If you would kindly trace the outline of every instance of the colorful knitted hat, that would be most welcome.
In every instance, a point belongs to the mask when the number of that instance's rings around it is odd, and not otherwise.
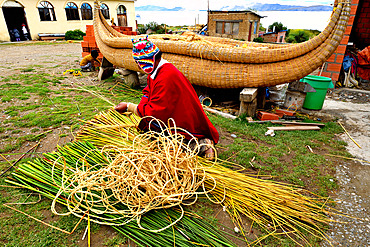
[[[155,56],[159,51],[158,47],[148,39],[148,36],[144,37],[146,38],[141,38],[137,40],[132,39],[133,47],[133,57],[135,60],[143,70],[145,72],[149,74],[153,71],[154,68]]]

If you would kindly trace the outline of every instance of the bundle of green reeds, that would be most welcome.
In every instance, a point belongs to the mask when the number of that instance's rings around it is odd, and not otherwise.
[[[205,181],[206,190],[209,189],[210,199],[215,202],[221,203],[233,219],[235,224],[242,230],[245,226],[241,219],[241,215],[247,216],[252,222],[258,225],[268,233],[266,235],[256,240],[254,244],[258,243],[268,236],[285,235],[290,238],[298,245],[310,245],[305,234],[313,235],[316,237],[330,242],[328,236],[323,229],[331,220],[327,215],[336,213],[330,208],[326,206],[327,198],[321,198],[305,190],[290,185],[269,180],[261,179],[255,176],[249,176],[243,173],[227,168],[231,164],[219,159],[215,162],[204,159],[198,157],[198,161],[204,169],[208,176],[214,178]],[[135,138],[139,133],[136,127],[140,119],[130,114],[120,114],[113,110],[101,113],[92,120],[87,122],[78,134],[76,139],[82,141],[89,141],[98,148],[103,148],[107,145],[112,145],[118,147],[124,147],[131,146]]]
[[[44,157],[21,164],[7,181],[12,184],[39,193],[52,200],[52,210],[55,214],[62,215],[70,214],[99,223],[110,225],[140,246],[210,246],[236,246],[221,233],[221,232],[198,215],[187,211],[183,211],[176,207],[167,209],[151,210],[141,217],[140,225],[130,217],[126,216],[119,211],[129,210],[124,203],[118,202],[113,195],[113,191],[109,189],[101,190],[97,184],[83,187],[79,186],[83,179],[72,179],[77,175],[89,170],[91,179],[109,165],[111,158],[95,148],[91,143],[76,141],[59,148],[56,152],[44,154]],[[58,212],[55,207],[57,203],[64,205],[70,210],[66,213]],[[100,185],[107,182],[103,176],[100,180]],[[174,224],[180,218],[182,219],[174,225]],[[158,233],[158,229],[164,229]]]

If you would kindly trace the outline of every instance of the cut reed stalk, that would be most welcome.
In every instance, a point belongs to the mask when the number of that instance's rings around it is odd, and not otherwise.
[[[284,234],[299,245],[305,244],[310,245],[304,232],[308,233],[318,238],[329,241],[330,239],[323,229],[323,226],[328,224],[332,221],[327,215],[339,213],[326,206],[327,198],[322,198],[302,189],[291,185],[258,178],[227,168],[232,163],[218,159],[215,163],[198,157],[198,161],[209,177],[215,180],[205,180],[205,190],[212,188],[216,183],[216,187],[206,194],[214,201],[220,203],[225,207],[236,225],[242,228],[243,224],[240,219],[240,215],[244,215],[268,233],[263,237],[253,243],[257,244],[269,235],[275,236]],[[131,120],[130,115],[123,115],[117,114],[113,109],[105,113],[102,113],[94,119],[86,123],[77,136],[77,140],[89,141],[99,148],[103,148],[103,144],[107,144],[114,145],[118,147],[125,147],[133,142],[138,133],[135,128],[130,128],[130,135],[122,135],[122,132],[109,127],[115,124],[127,125]],[[135,124],[140,120],[135,118]],[[105,123],[107,128],[102,128]]]
[[[94,205],[90,205],[91,197],[86,200],[84,200],[84,194],[79,198],[70,198],[69,191],[60,191],[62,187],[68,185],[68,179],[81,171],[88,169],[97,172],[109,164],[109,157],[98,151],[92,144],[85,142],[72,142],[63,147],[58,147],[57,152],[44,154],[43,158],[37,159],[21,164],[8,180],[6,181],[16,186],[40,193],[42,195],[53,200],[52,207],[55,212],[56,202],[68,207],[73,202],[77,202],[81,210],[77,212],[72,210],[75,215],[86,220],[86,215],[93,221],[105,224],[112,224],[115,229],[123,234],[140,246],[172,246],[175,238],[176,246],[181,246],[188,247],[196,245],[205,246],[235,246],[218,230],[213,226],[204,221],[200,216],[184,211],[183,218],[181,211],[175,208],[167,209],[152,210],[141,217],[141,226],[146,229],[155,230],[166,228],[162,231],[155,234],[155,238],[150,231],[141,229],[137,222],[112,211],[105,212],[105,201],[94,201]],[[118,210],[127,210],[127,206],[121,203],[113,203],[112,191],[93,190],[90,196],[100,198],[102,194],[106,193],[109,198],[111,204]],[[176,228],[173,227],[165,228],[180,218],[182,219],[176,224]],[[72,185],[77,186],[79,181],[75,181]],[[104,178],[100,183],[105,183]],[[86,193],[86,189],[81,191]]]

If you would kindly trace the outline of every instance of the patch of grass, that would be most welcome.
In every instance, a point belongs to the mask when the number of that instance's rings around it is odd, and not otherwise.
[[[325,175],[319,175],[317,176],[319,187],[320,188],[318,194],[322,196],[326,197],[329,195],[328,192],[338,188],[337,180],[336,180],[334,176],[327,174]]]
[[[3,148],[0,148],[0,153],[5,153],[10,152],[15,150],[19,150],[22,145],[26,142],[31,142],[38,141],[44,137],[46,135],[42,134],[37,135],[31,134],[27,135],[26,135],[19,137],[12,137],[8,136],[6,139],[7,143],[5,144]]]
[[[64,41],[59,41],[55,42],[55,41],[50,42],[44,41],[31,41],[33,42],[25,43],[19,43],[15,42],[7,43],[0,43],[0,46],[29,46],[46,45],[52,45],[56,46],[62,44],[66,44],[70,42]]]
[[[29,94],[25,94],[16,98],[18,98],[18,99],[22,100],[26,100],[30,98],[30,95]]]
[[[338,124],[334,123],[326,123],[326,125],[321,131],[295,131],[277,132],[275,137],[264,136],[268,126],[274,126],[270,123],[264,124],[250,124],[245,121],[238,119],[231,121],[218,116],[209,115],[211,121],[229,132],[238,136],[233,143],[229,144],[226,148],[219,156],[224,159],[228,159],[239,164],[243,164],[247,168],[251,168],[249,161],[255,156],[253,164],[255,168],[259,169],[259,173],[265,175],[270,174],[280,180],[305,187],[312,191],[323,195],[335,189],[331,181],[320,177],[321,176],[333,176],[335,164],[329,160],[324,154],[315,153],[311,153],[307,147],[308,146],[315,150],[327,150],[327,153],[336,154],[330,150],[344,151],[346,143],[338,139],[336,135],[343,132]],[[322,175],[318,175],[320,171]]]
[[[24,68],[26,69],[21,69],[21,72],[31,72],[35,70],[34,68]]]
[[[5,111],[5,115],[6,114],[13,117],[13,116],[17,116],[19,114],[18,111],[12,110],[7,110],[9,111]]]
[[[3,96],[1,99],[2,102],[4,103],[12,101],[13,97],[9,96]]]
[[[128,239],[129,238],[124,237],[122,234],[118,234],[114,236],[114,237],[106,239],[103,243],[104,246],[112,247],[115,246],[120,246],[126,243]]]
[[[1,207],[4,214],[9,216],[4,220],[0,221],[0,242],[7,243],[6,246],[33,246],[37,247],[50,246],[61,246],[65,247],[72,246],[77,246],[80,233],[81,235],[86,227],[86,222],[82,222],[77,228],[74,234],[70,235],[66,238],[64,233],[49,227],[41,223],[35,221],[22,214],[16,212],[9,208]],[[64,230],[71,231],[77,223],[77,219],[73,216],[66,216],[60,219],[54,216],[50,218],[50,200],[45,200],[45,199],[38,203],[26,205],[14,206],[19,210],[39,219],[43,221],[50,222],[51,224]],[[16,194],[11,192],[6,192],[7,195],[2,202],[7,202],[11,201],[16,202],[21,202],[26,201],[29,192],[23,191],[23,195]],[[37,201],[39,197],[35,196],[31,196],[27,201]]]
[[[12,79],[8,78],[4,78],[0,81],[4,82],[8,82]]]
[[[40,131],[40,129],[38,128],[32,128],[30,132],[32,133]]]

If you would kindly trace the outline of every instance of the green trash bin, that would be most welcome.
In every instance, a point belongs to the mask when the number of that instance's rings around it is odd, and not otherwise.
[[[315,92],[308,92],[306,95],[305,100],[303,106],[303,108],[313,110],[321,110],[327,93],[327,89],[330,88],[334,88],[331,78],[319,76],[309,75],[299,80],[302,82],[308,83],[310,85],[317,91]]]

